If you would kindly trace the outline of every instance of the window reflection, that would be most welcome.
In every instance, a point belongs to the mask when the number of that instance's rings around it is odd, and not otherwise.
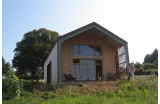
[[[79,46],[77,45],[73,45],[73,54],[75,55],[79,55]]]
[[[76,80],[96,80],[97,78],[97,81],[100,76],[102,79],[102,66],[101,64],[102,60],[85,60],[75,59],[73,60],[74,66],[74,77],[76,77]]]
[[[87,65],[83,65],[82,63],[81,68],[81,76],[82,80],[87,80],[88,78],[88,76]]]
[[[86,46],[88,45],[84,46],[86,45],[80,45],[80,55],[89,56],[94,56],[94,47],[92,46]]]
[[[101,56],[101,50],[99,46],[83,45],[73,45],[73,55],[77,55],[86,56]]]
[[[77,80],[81,79],[79,77],[79,64],[74,64],[74,76],[76,79]]]
[[[94,65],[88,65],[88,79],[91,80],[95,80],[95,72]]]

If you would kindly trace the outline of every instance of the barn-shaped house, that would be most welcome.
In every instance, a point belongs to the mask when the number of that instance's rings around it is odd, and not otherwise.
[[[51,84],[64,82],[69,81],[79,81],[98,80],[107,80],[112,76],[117,77],[118,69],[120,67],[124,68],[125,67],[129,64],[128,43],[124,40],[108,30],[98,24],[94,22],[89,24],[75,30],[59,37],[55,42],[54,46],[51,52],[46,60],[44,64],[44,81],[45,83],[49,83]]]

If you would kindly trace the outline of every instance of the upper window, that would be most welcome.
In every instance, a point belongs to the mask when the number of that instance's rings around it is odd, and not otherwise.
[[[77,55],[88,56],[101,56],[101,50],[99,46],[83,45],[73,45],[73,55]]]
[[[93,46],[81,45],[80,46],[80,55],[87,56],[94,56],[94,47]]]

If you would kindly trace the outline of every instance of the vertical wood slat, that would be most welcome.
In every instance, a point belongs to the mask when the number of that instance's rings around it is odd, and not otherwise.
[[[73,50],[72,48],[74,44],[84,45],[88,45],[99,46],[101,47],[102,54],[103,55],[99,57],[102,57],[102,65],[103,79],[106,80],[107,80],[107,74],[109,73],[116,74],[116,62],[115,64],[116,50],[118,49],[113,48],[104,41],[103,41],[97,37],[92,34],[81,34],[79,35],[74,37],[67,40],[68,41],[63,42],[62,47],[62,76],[65,72],[66,74],[70,74],[74,75],[73,68]],[[89,57],[93,59],[99,59],[94,57],[93,57]],[[64,80],[65,80],[64,76],[63,79]],[[90,58],[88,57],[87,57],[88,59]],[[68,65],[65,65],[66,64]]]

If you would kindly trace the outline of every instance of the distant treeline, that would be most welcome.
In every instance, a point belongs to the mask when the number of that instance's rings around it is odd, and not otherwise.
[[[154,74],[158,74],[158,51],[156,48],[151,54],[147,54],[144,58],[144,60],[143,64],[141,64],[138,62],[137,62],[134,64],[137,69],[140,69],[134,73],[136,74],[134,75],[145,75]]]

